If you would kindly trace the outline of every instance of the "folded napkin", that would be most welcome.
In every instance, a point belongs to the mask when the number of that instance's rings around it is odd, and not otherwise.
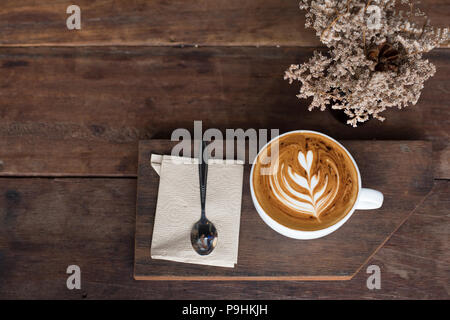
[[[200,219],[201,211],[198,166],[198,159],[151,154],[151,165],[160,176],[159,187],[151,247],[151,258],[224,267],[233,267],[237,262],[243,178],[243,161],[217,160],[209,159],[208,166],[206,201],[206,216],[216,227],[218,234],[217,247],[208,255],[202,256],[195,252],[191,245],[190,234],[192,226]]]

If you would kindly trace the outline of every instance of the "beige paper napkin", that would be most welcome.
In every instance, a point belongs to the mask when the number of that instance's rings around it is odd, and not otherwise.
[[[208,219],[215,224],[218,234],[218,240],[216,248],[208,256],[201,256],[193,250],[190,239],[190,232],[192,227],[200,218],[201,212],[198,167],[198,160],[194,159],[152,154],[151,165],[160,176],[159,187],[151,247],[151,258],[198,264],[226,267],[233,267],[237,262],[243,178],[243,161],[209,160],[207,181],[206,204],[206,214]]]

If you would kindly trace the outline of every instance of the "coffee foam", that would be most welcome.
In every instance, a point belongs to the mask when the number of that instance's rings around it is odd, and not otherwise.
[[[281,137],[261,151],[255,164],[252,181],[257,200],[266,213],[275,220],[289,228],[300,230],[319,230],[335,224],[349,212],[356,201],[358,190],[358,175],[352,160],[338,144],[328,138],[312,133],[292,133]]]

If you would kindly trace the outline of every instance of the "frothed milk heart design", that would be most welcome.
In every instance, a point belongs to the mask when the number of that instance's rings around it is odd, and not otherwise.
[[[308,231],[323,229],[336,223],[344,217],[352,208],[356,201],[358,192],[358,175],[352,161],[347,154],[339,145],[323,136],[312,133],[293,133],[281,137],[270,144],[260,153],[256,161],[252,182],[257,200],[266,213],[280,223],[289,228]]]
[[[296,212],[313,216],[320,221],[320,214],[334,202],[339,186],[339,174],[334,163],[330,163],[331,172],[325,173],[319,169],[316,175],[312,175],[312,168],[314,160],[314,153],[309,149],[306,154],[298,150],[298,162],[305,171],[307,175],[303,176],[294,171],[293,167],[284,163],[279,164],[279,158],[275,160],[274,174],[269,177],[269,183],[274,195],[278,201]],[[336,188],[331,189],[328,184],[329,180],[334,180],[330,185],[336,185]]]

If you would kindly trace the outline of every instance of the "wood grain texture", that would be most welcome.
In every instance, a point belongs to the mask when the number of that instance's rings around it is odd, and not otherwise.
[[[66,8],[72,3],[62,0],[58,0],[44,3],[30,0],[3,0],[0,12],[0,44],[10,46],[66,46],[131,45],[173,45],[182,44],[242,46],[317,46],[321,45],[312,29],[305,29],[305,12],[298,9],[298,1],[288,0],[267,0],[263,1],[253,0],[174,0],[170,1],[160,0],[147,1],[143,0],[99,0],[101,1],[79,0],[75,3],[81,8],[82,29],[78,31],[69,31],[66,27]],[[426,0],[421,6],[422,10],[427,13],[433,24],[442,27],[448,26],[447,14],[450,9],[449,1],[441,0]]]
[[[234,269],[205,266],[150,259],[150,248],[159,182],[159,177],[150,164],[151,153],[168,154],[176,143],[166,140],[148,140],[140,142],[137,197],[135,267],[135,279],[140,280],[349,280],[361,266],[397,228],[430,190],[432,186],[431,143],[422,141],[344,141],[343,143],[353,155],[360,168],[364,186],[377,189],[384,193],[385,200],[382,208],[373,212],[357,211],[342,228],[326,237],[312,241],[297,241],[284,237],[266,226],[257,213],[252,202],[249,189],[249,178],[250,164],[244,167],[244,177],[238,263]]]
[[[91,46],[106,45],[175,45],[179,44],[218,45],[243,45],[247,46],[264,45],[292,45],[315,46],[320,44],[312,29],[305,32],[305,23],[304,14],[299,10],[297,1],[268,0],[263,2],[255,0],[218,0],[214,1],[202,0],[174,0],[170,1],[160,0],[147,1],[143,0],[130,1],[126,0],[113,1],[109,0],[94,1],[80,0],[76,2],[82,13],[82,29],[78,31],[68,31],[66,27],[66,9],[70,3],[60,0],[45,3],[26,0],[20,1],[6,1],[2,6],[0,13],[0,44],[5,45],[34,45],[56,46],[67,45],[72,46],[87,45]],[[434,13],[439,17],[439,12]]]
[[[435,178],[446,179],[450,179],[450,105],[446,97],[450,94],[450,83],[447,82],[442,78],[443,74],[438,71],[437,75],[441,81],[436,82],[437,89],[439,96],[433,96],[426,90],[423,91],[421,98],[422,104],[432,106],[424,114],[424,132],[425,138],[433,142],[433,151],[434,173]],[[441,97],[446,100],[438,101],[434,100]]]
[[[227,128],[279,128],[281,133],[296,129],[311,129],[326,133],[338,139],[428,139],[433,141],[435,174],[436,178],[450,178],[448,152],[450,127],[447,102],[450,98],[450,51],[440,49],[429,54],[429,59],[438,66],[436,75],[426,83],[419,103],[404,110],[393,109],[386,112],[387,120],[383,123],[375,120],[355,129],[336,121],[329,112],[307,111],[308,101],[296,99],[298,86],[289,84],[282,79],[284,70],[292,63],[307,61],[313,52],[311,48],[188,48],[105,47],[99,48],[0,48],[0,174],[11,176],[21,175],[70,176],[136,176],[138,139],[169,138],[175,128],[186,128],[192,132],[194,120],[202,120],[204,129],[217,128],[223,131]]]
[[[387,277],[384,281],[384,286],[389,289],[383,294],[387,298],[393,298],[400,297],[411,298],[415,296],[421,299],[450,299],[450,253],[448,249],[450,245],[450,217],[449,213],[450,203],[450,181],[436,181],[433,190],[426,198],[422,205],[417,208],[409,218],[392,237],[389,241],[369,263],[379,265]],[[422,288],[429,288],[423,292]]]
[[[0,178],[0,285],[0,299],[220,299],[372,299],[376,298],[397,299],[449,299],[449,224],[448,209],[450,189],[450,181],[435,181],[433,189],[411,216],[355,277],[348,281],[315,281],[309,282],[295,281],[209,282],[187,281],[136,281],[132,280],[135,219],[136,179],[78,179]],[[66,267],[72,264],[80,265],[82,272],[82,290],[66,290]],[[371,264],[380,265],[382,272],[382,290],[368,290],[366,286],[366,267]]]

